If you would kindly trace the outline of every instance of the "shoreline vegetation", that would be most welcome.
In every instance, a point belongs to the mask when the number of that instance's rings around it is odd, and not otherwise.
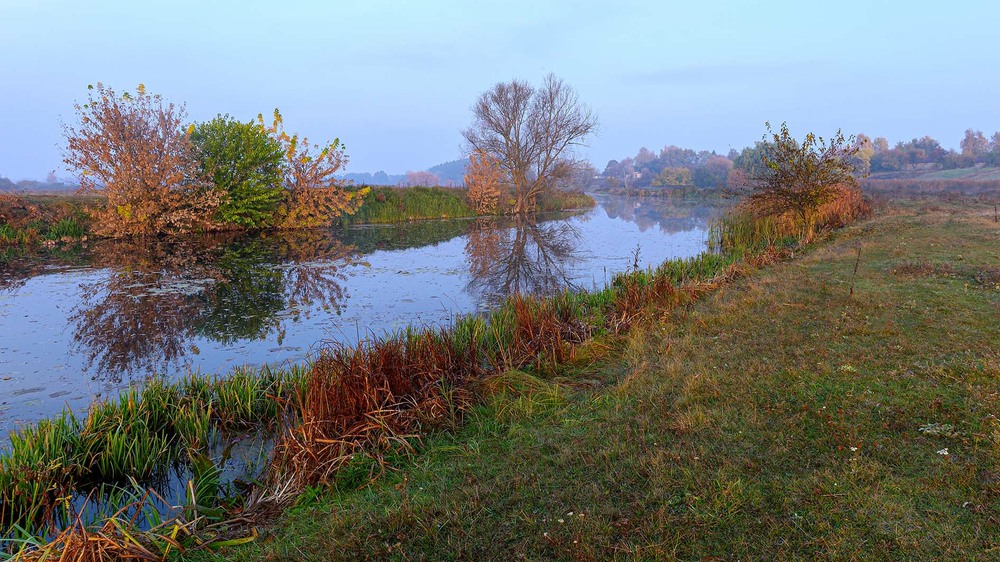
[[[417,328],[361,342],[356,347],[330,346],[306,365],[289,370],[238,371],[228,378],[208,379],[192,376],[176,382],[154,381],[109,400],[98,402],[80,419],[70,413],[27,426],[11,435],[11,447],[0,459],[0,525],[8,530],[6,545],[26,561],[81,552],[162,557],[179,550],[231,545],[253,540],[252,526],[323,486],[363,486],[415,454],[426,437],[460,429],[468,416],[484,403],[538,391],[561,394],[564,386],[601,384],[577,379],[593,366],[608,361],[636,327],[643,331],[656,316],[687,308],[707,294],[763,266],[792,256],[815,238],[788,216],[755,217],[746,209],[736,209],[713,226],[709,250],[695,258],[667,261],[656,268],[619,273],[603,291],[561,294],[547,299],[515,295],[484,316],[460,316],[446,329]],[[223,495],[212,462],[202,469],[209,445],[261,430],[273,434],[275,442],[267,467],[242,494]],[[186,465],[192,475],[178,513],[168,518],[156,510],[151,482],[174,464]],[[859,196],[826,202],[816,210],[813,226],[818,233],[847,224],[868,212]],[[99,493],[102,485],[117,485],[119,511],[82,510],[69,499]],[[385,206],[400,209],[387,192]]]
[[[20,195],[0,193],[0,247],[15,246],[73,244],[95,236],[91,230],[93,210],[105,204],[101,197],[90,195]],[[381,187],[360,186],[350,188],[361,196],[361,206],[352,214],[344,214],[334,218],[330,227],[403,223],[424,220],[471,218],[478,216],[502,216],[509,214],[511,201],[507,207],[500,206],[487,215],[478,214],[470,205],[467,190],[463,188],[431,187]],[[591,209],[596,203],[590,196],[576,191],[553,191],[538,198],[537,213]]]

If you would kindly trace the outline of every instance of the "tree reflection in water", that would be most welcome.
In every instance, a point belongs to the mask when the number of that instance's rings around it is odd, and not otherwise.
[[[108,269],[107,279],[82,285],[83,298],[69,320],[75,325],[74,341],[101,378],[118,381],[127,376],[167,371],[169,366],[191,366],[183,361],[199,351],[195,340],[199,337],[225,344],[266,338],[274,334],[281,343],[285,319],[297,320],[315,307],[338,311],[346,295],[342,286],[344,266],[355,262],[356,252],[326,232],[317,230],[285,233],[263,238],[248,235],[203,237],[168,241],[109,241],[93,247],[93,266]]]
[[[566,221],[537,222],[532,216],[517,216],[510,220],[502,221],[479,219],[471,226],[465,247],[471,274],[466,290],[480,295],[484,305],[493,306],[513,293],[547,295],[573,287],[568,269],[580,259],[577,250],[580,239],[579,232]]]
[[[616,196],[614,197],[601,197],[601,207],[609,218],[622,220],[634,223],[639,227],[640,233],[657,226],[662,233],[670,234],[686,231],[696,228],[707,228],[708,224],[722,213],[728,205],[728,201],[720,198],[688,199],[680,197],[658,196],[634,197]]]

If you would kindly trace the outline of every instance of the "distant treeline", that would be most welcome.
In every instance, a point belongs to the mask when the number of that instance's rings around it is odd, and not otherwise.
[[[36,193],[57,192],[68,192],[75,191],[80,187],[74,183],[68,183],[55,177],[51,172],[45,181],[27,180],[22,180],[15,182],[5,177],[0,176],[0,192]]]
[[[713,188],[725,185],[728,177],[734,167],[733,159],[739,155],[732,150],[729,157],[719,155],[714,152],[686,149],[675,146],[666,146],[657,154],[645,147],[641,148],[635,157],[628,157],[620,161],[614,160],[609,161],[602,174],[593,176],[598,182],[597,187],[615,190],[621,189],[626,190],[641,188],[684,187]]]
[[[891,149],[885,137],[876,137],[870,144],[870,172],[894,172],[908,170],[956,169],[983,166],[1000,166],[1000,132],[996,132],[988,139],[981,131],[968,129],[960,143],[960,151],[944,149],[938,141],[929,136],[898,143]],[[858,135],[859,142],[866,142],[868,138],[863,135]]]
[[[892,148],[885,137],[871,138],[864,134],[855,135],[853,143],[858,149],[852,160],[859,175],[873,174],[874,179],[900,181],[880,186],[900,189],[910,184],[915,189],[945,190],[973,184],[965,190],[988,189],[1000,176],[992,167],[1000,167],[1000,131],[987,138],[981,131],[968,129],[960,143],[960,151],[946,149],[936,140],[929,136],[899,142]],[[742,183],[762,165],[762,156],[768,148],[767,142],[760,141],[739,151],[732,149],[724,156],[712,151],[699,151],[667,145],[657,153],[643,146],[635,156],[609,161],[601,173],[590,167],[586,188],[622,191],[670,188],[718,188]],[[947,172],[953,170],[971,170],[967,173]]]

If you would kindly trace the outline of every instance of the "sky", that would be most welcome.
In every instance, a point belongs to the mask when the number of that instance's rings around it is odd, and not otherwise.
[[[995,25],[1000,19],[1000,2],[853,1],[577,1],[507,0],[502,2],[345,0],[318,2],[287,0],[281,2],[208,0],[103,2],[72,0],[0,0],[0,177],[41,180],[51,169],[64,178],[62,123],[75,123],[74,103],[85,100],[88,85],[101,82],[117,91],[132,90],[140,83],[170,101],[185,104],[189,120],[200,121],[225,113],[246,121],[280,107],[287,128],[319,142],[340,138],[350,159],[346,171],[404,173],[462,157],[461,130],[470,124],[474,99],[495,83],[516,78],[538,83],[550,72],[565,80],[599,119],[599,132],[579,154],[602,169],[609,160],[634,155],[642,145],[657,150],[667,145],[724,152],[761,140],[765,121],[788,124],[794,134],[845,132],[887,137],[890,143],[928,135],[955,149],[966,128],[1000,131],[1000,58]]]

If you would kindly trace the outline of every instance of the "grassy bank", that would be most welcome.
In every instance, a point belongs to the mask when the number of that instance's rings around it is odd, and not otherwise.
[[[48,244],[78,240],[91,234],[89,210],[102,207],[102,199],[94,196],[64,195],[35,195],[21,196],[10,194],[0,194],[0,247],[43,243]],[[467,190],[459,188],[425,187],[400,188],[374,187],[364,196],[362,205],[354,214],[341,216],[334,222],[342,225],[395,224],[421,220],[469,218],[477,215],[467,203]],[[538,201],[538,212],[546,212],[592,208],[595,204],[594,200],[583,193],[558,191],[541,196]]]
[[[90,198],[74,196],[64,196],[40,195],[20,196],[0,191],[0,247],[42,243],[48,245],[82,239],[89,231],[89,219],[85,210]]]
[[[986,210],[965,205],[921,204],[891,208],[879,217],[848,228],[810,250],[681,308],[660,309],[610,349],[580,354],[557,374],[512,375],[469,413],[457,433],[437,433],[426,439],[408,467],[365,487],[369,473],[362,462],[344,469],[331,488],[306,494],[285,515],[271,537],[225,554],[240,560],[487,559],[645,560],[650,559],[995,559],[999,551],[1000,427],[996,419],[1000,389],[1000,275],[996,242],[998,227]]]
[[[361,208],[354,214],[341,217],[342,224],[389,224],[420,220],[475,217],[475,211],[468,205],[467,190],[462,188],[422,187],[397,188],[389,187],[373,187],[364,198]],[[538,201],[538,212],[546,212],[590,208],[595,205],[593,199],[583,193],[556,191],[541,196]],[[497,211],[502,214],[505,210],[502,208]]]

